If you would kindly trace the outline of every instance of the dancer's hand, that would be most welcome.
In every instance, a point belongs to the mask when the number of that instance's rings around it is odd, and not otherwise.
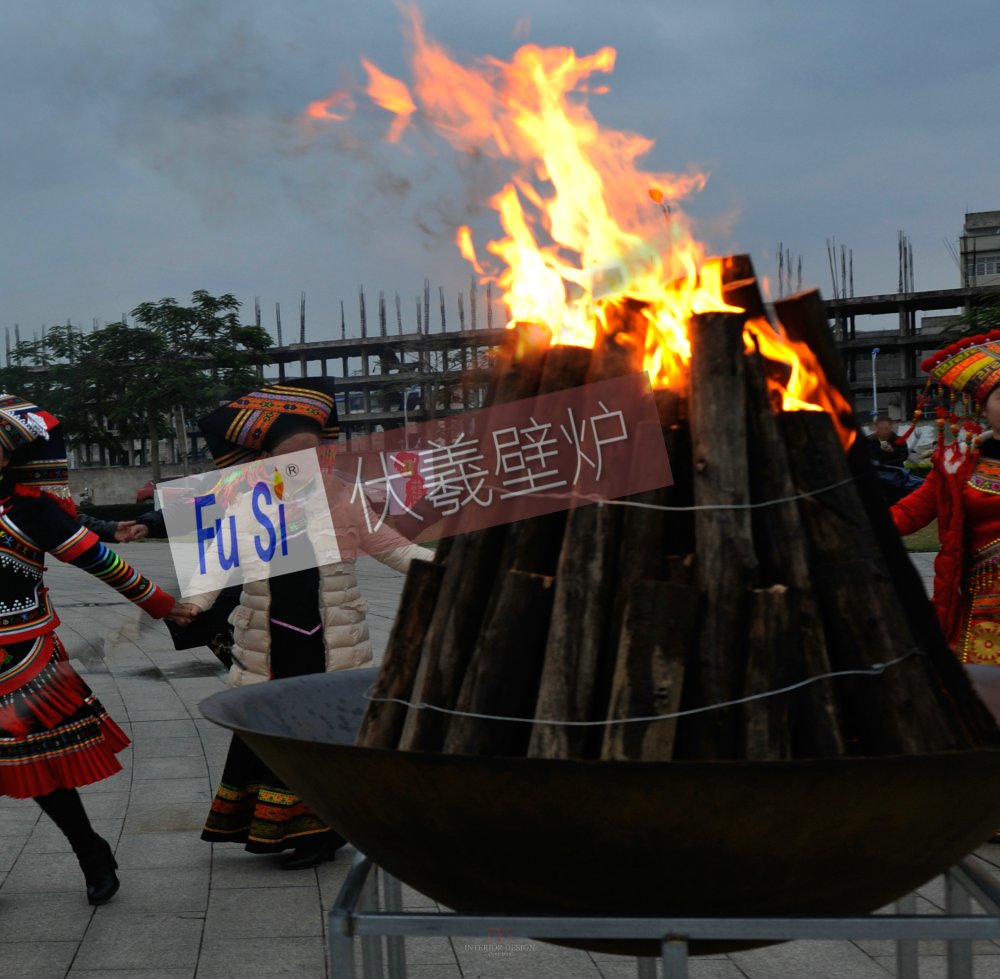
[[[186,626],[191,624],[196,616],[202,611],[199,607],[191,603],[182,603],[178,602],[164,618],[180,626]]]

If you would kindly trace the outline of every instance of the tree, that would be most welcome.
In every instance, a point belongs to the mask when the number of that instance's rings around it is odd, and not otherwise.
[[[994,290],[984,294],[976,304],[967,308],[960,316],[956,317],[956,322],[948,326],[944,332],[954,340],[970,336],[987,333],[993,330],[1000,330],[1000,290]]]
[[[16,364],[0,371],[0,381],[6,388],[36,399],[64,420],[70,445],[95,444],[106,449],[119,448],[123,437],[130,447],[134,438],[148,436],[151,448],[150,460],[154,482],[161,480],[158,447],[161,433],[180,412],[194,418],[227,397],[234,396],[254,386],[262,352],[270,346],[270,336],[259,327],[239,324],[239,303],[230,293],[215,297],[201,289],[193,293],[191,306],[180,306],[173,297],[140,304],[131,313],[137,324],[114,323],[87,335],[68,326],[50,330],[44,340],[19,344],[14,352]],[[109,433],[109,424],[119,433]]]

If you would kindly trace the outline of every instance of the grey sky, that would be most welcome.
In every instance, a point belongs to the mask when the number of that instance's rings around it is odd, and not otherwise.
[[[471,274],[451,244],[456,223],[487,220],[471,203],[487,185],[484,175],[457,169],[443,146],[415,138],[404,153],[379,143],[388,118],[377,110],[363,110],[351,125],[352,145],[336,132],[308,141],[295,121],[308,102],[363,74],[357,58],[365,54],[390,73],[405,76],[401,20],[391,0],[348,3],[312,0],[91,0],[78,4],[14,0],[0,7],[0,100],[3,128],[2,262],[0,269],[0,328],[19,323],[23,337],[47,323],[112,321],[139,303],[169,295],[185,300],[194,289],[235,293],[249,314],[256,294],[272,331],[275,301],[281,301],[287,339],[297,318],[299,292],[307,292],[309,340],[339,334],[339,300],[346,299],[349,329],[357,327],[356,287],[402,293],[407,328],[425,276],[446,286],[450,303]],[[965,210],[998,210],[997,44],[1000,11],[993,0],[932,3],[921,0],[733,0],[702,2],[524,0],[521,4],[434,0],[422,4],[429,32],[458,54],[510,57],[515,23],[530,18],[529,41],[574,46],[580,54],[610,43],[619,53],[611,93],[591,103],[599,122],[656,139],[648,167],[681,171],[695,163],[710,170],[709,186],[686,208],[700,223],[712,252],[750,251],[760,272],[775,279],[778,241],[803,256],[803,282],[831,292],[824,239],[833,236],[853,249],[856,293],[895,291],[897,228],[913,239],[917,288],[953,287],[959,275],[941,239],[957,237]]]

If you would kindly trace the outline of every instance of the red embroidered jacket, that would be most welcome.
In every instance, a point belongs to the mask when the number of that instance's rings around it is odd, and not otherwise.
[[[972,555],[1000,538],[1000,439],[990,438],[983,442],[979,452],[964,452],[954,444],[936,454],[933,468],[922,486],[893,506],[891,512],[900,535],[908,535],[927,525],[936,517],[941,548],[935,560],[935,576],[932,600],[947,640],[956,648],[959,641],[962,622],[964,580]]]
[[[59,622],[43,583],[43,561],[46,550],[61,561],[71,563],[96,576],[156,618],[162,618],[174,605],[174,598],[142,575],[56,504],[43,497],[12,496],[0,498],[0,646],[24,641],[54,630]]]

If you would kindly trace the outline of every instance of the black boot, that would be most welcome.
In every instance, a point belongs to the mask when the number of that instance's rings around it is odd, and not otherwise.
[[[72,789],[57,789],[51,793],[34,799],[64,833],[77,857],[86,880],[88,902],[93,905],[105,904],[119,889],[120,884],[115,872],[117,864],[109,844],[93,831],[78,793]]]
[[[85,877],[88,902],[95,906],[105,904],[113,897],[120,887],[120,882],[115,872],[118,865],[109,843],[95,833],[91,844],[76,851],[78,860]]]
[[[319,866],[322,862],[334,859],[336,851],[347,843],[345,839],[330,829],[323,835],[295,848],[291,854],[285,858],[282,864],[282,870],[294,870],[309,869]]]

